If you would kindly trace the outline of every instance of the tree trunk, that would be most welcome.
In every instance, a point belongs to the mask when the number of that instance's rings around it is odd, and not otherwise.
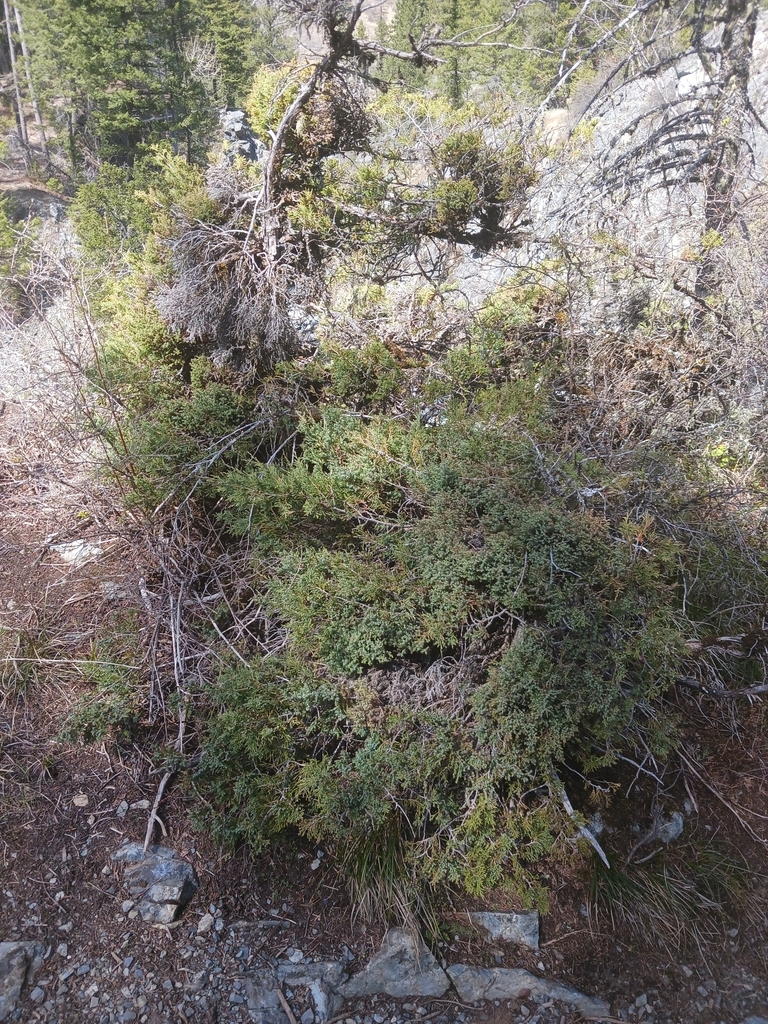
[[[46,166],[50,164],[50,158],[44,124],[34,86],[32,75],[30,54],[26,42],[20,9],[14,7],[14,11],[24,63],[29,94],[32,105],[36,123],[39,129]]]
[[[25,167],[29,170],[31,163],[31,157],[23,103],[23,97],[19,79],[15,55],[15,45],[13,37],[13,31],[8,0],[3,0],[6,29],[15,99],[16,111],[20,142],[24,159]]]

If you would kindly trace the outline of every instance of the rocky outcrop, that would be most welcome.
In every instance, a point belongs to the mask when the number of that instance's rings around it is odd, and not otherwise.
[[[443,968],[418,937],[403,929],[395,928],[386,933],[381,947],[364,970],[347,981],[344,963],[278,961],[277,966],[258,968],[249,972],[244,980],[245,996],[251,1019],[260,1024],[287,1024],[286,1004],[280,987],[284,984],[292,988],[307,987],[315,1008],[306,1014],[308,1020],[320,1024],[336,1017],[346,1000],[386,995],[395,998],[441,998],[454,986],[462,1003],[476,1003],[488,1000],[532,998],[535,1002],[556,1001],[575,1007],[580,1013],[597,1018],[610,1012],[607,1004],[558,982],[535,976],[524,970],[485,969],[460,965]],[[489,915],[489,917],[509,918],[516,915]],[[487,922],[494,926],[499,922]]]
[[[383,993],[393,997],[422,996],[443,996],[450,986],[450,981],[434,957],[419,940],[403,929],[395,928],[387,933],[380,949],[371,960],[365,969],[344,985],[340,991],[344,998],[354,998]]]
[[[224,111],[221,117],[221,125],[223,134],[226,141],[226,152],[227,158],[230,163],[238,156],[252,162],[257,162],[264,159],[268,149],[261,140],[256,137],[248,125],[246,115],[242,110]]]

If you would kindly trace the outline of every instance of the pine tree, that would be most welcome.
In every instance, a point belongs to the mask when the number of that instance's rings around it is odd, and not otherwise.
[[[66,123],[73,161],[84,157],[131,163],[139,146],[170,137],[179,145],[189,149],[190,132],[199,133],[209,120],[204,90],[191,73],[182,45],[193,29],[191,0],[23,0],[22,9],[28,33],[35,81],[48,108]]]

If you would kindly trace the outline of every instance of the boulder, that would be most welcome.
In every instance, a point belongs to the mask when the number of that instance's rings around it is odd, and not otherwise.
[[[112,860],[125,865],[123,871],[123,884],[130,894],[141,917],[147,923],[168,926],[174,923],[195,894],[199,885],[194,868],[171,849],[158,844],[150,845],[145,854],[142,843],[126,841],[113,855]]]
[[[456,965],[448,967],[447,972],[462,1002],[471,1003],[486,1000],[501,1000],[517,998],[524,992],[540,1000],[555,1000],[573,1005],[582,1014],[596,1017],[608,1015],[611,1010],[606,1002],[586,995],[561,983],[538,977],[522,969],[480,968],[463,965]]]
[[[42,961],[43,948],[33,941],[18,941],[16,942],[0,942],[0,1021],[5,1021],[13,1012],[24,987],[31,985],[35,973]]]
[[[375,994],[386,994],[394,998],[418,996],[437,997],[443,996],[450,986],[450,981],[432,954],[407,931],[395,927],[385,935],[381,948],[374,956],[365,969],[340,988],[340,994],[345,998],[357,998]]]

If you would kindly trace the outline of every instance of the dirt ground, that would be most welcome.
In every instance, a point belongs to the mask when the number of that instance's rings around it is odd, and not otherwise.
[[[117,991],[135,954],[159,985],[175,984],[198,954],[192,947],[195,922],[211,907],[231,927],[273,916],[281,919],[279,943],[272,931],[248,946],[249,963],[292,947],[333,959],[346,955],[361,965],[378,947],[384,930],[354,918],[346,889],[335,871],[333,850],[323,850],[321,867],[311,870],[318,851],[296,839],[255,860],[244,851],[229,855],[190,823],[195,794],[176,777],[158,808],[166,842],[194,864],[202,886],[185,918],[192,928],[157,933],[123,911],[125,896],[110,868],[110,856],[125,838],[143,839],[162,771],[157,749],[166,740],[161,717],[140,723],[127,741],[113,735],[90,746],[63,740],[66,724],[75,709],[97,706],[91,662],[101,638],[119,631],[127,620],[150,629],[142,588],[151,587],[153,570],[139,522],[123,511],[114,484],[98,477],[99,453],[88,436],[78,402],[82,383],[75,367],[88,340],[73,312],[63,307],[48,312],[48,323],[4,330],[0,339],[0,920],[0,941],[32,938],[47,948],[44,978],[112,957]],[[616,1019],[737,1024],[751,1013],[768,1014],[768,864],[768,749],[762,704],[740,709],[738,724],[720,709],[680,696],[688,763],[677,760],[664,776],[663,811],[684,817],[683,835],[674,845],[648,841],[637,854],[653,884],[645,892],[597,883],[590,853],[575,854],[571,863],[549,865],[550,907],[542,918],[542,947],[536,954],[511,945],[487,943],[466,925],[467,904],[438,893],[444,933],[436,952],[453,962],[525,967],[610,1000]],[[620,863],[650,828],[656,780],[629,764],[606,781],[631,796],[604,808],[590,805],[574,778],[571,797],[578,806],[605,819],[601,840]],[[53,1012],[25,1000],[22,1019],[67,1022],[99,1018],[100,1011],[62,993]],[[467,1020],[508,1021],[509,1007],[465,1008]],[[695,856],[703,866],[697,886],[685,880],[685,866]],[[516,909],[502,892],[481,904],[492,910]],[[156,1008],[148,1020],[188,1019],[168,1005],[167,1013]]]

